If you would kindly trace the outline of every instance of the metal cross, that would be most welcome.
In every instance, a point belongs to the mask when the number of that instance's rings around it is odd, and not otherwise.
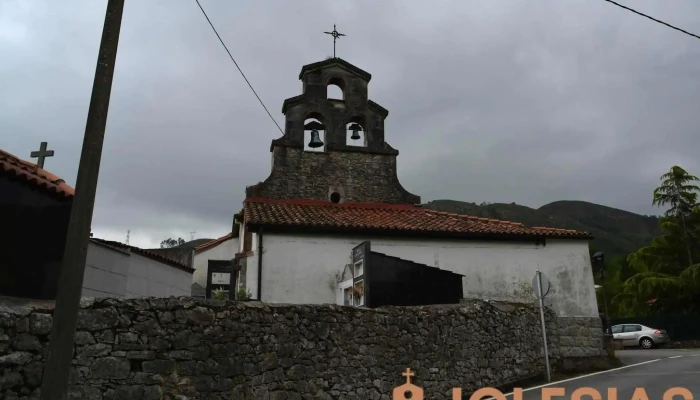
[[[33,158],[38,158],[37,165],[38,167],[43,169],[45,158],[54,156],[54,150],[47,150],[47,142],[41,142],[40,146],[40,150],[36,151],[32,151],[30,155],[32,159]]]
[[[339,33],[336,29],[336,25],[334,23],[334,30],[331,32],[324,32],[325,34],[329,34],[333,36],[334,40],[334,50],[333,57],[336,58],[336,41],[339,37],[347,35]]]

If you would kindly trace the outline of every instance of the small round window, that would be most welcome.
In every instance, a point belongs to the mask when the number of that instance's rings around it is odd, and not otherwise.
[[[330,197],[330,201],[333,203],[339,203],[341,199],[341,197],[339,193],[335,192],[333,192]]]

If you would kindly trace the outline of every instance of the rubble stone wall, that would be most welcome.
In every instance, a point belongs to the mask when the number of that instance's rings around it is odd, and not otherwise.
[[[315,306],[262,304],[257,302],[229,302],[184,298],[152,299],[113,299],[83,300],[75,340],[75,354],[70,375],[70,399],[153,400],[180,395],[198,399],[276,400],[325,399],[390,399],[392,388],[406,382],[401,374],[407,367],[415,371],[414,383],[424,388],[426,398],[451,398],[452,387],[462,387],[465,394],[484,386],[498,386],[541,374],[544,370],[539,311],[529,306],[499,306],[475,300],[452,306],[392,307],[372,310],[326,305]],[[52,320],[52,303],[0,301],[0,399],[38,398]],[[551,312],[548,316],[549,351],[555,368],[601,359],[603,355],[601,321],[584,318],[556,318]]]

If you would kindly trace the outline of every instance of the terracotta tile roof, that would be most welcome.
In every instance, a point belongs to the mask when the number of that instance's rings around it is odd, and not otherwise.
[[[371,203],[349,203],[335,204],[327,201],[307,200],[280,200],[249,198],[244,201],[244,219],[246,224],[250,226],[301,227],[324,229],[329,228],[355,230],[387,231],[481,237],[573,237],[586,239],[591,237],[589,233],[572,230],[539,227],[529,228],[520,223],[435,211],[412,205],[398,205]]]
[[[238,232],[235,233],[231,232],[221,237],[202,244],[194,248],[196,254],[206,250],[210,249],[219,245],[233,238],[238,236]]]
[[[0,150],[0,173],[20,180],[33,186],[49,192],[49,193],[57,195],[62,198],[72,198],[74,194],[74,189],[67,184],[60,178],[41,168],[38,168],[36,164],[28,161],[23,160],[7,152]]]
[[[187,265],[180,263],[161,255],[137,247],[114,241],[110,241],[102,239],[94,238],[90,238],[90,240],[99,243],[109,246],[115,247],[124,250],[128,250],[134,253],[163,263],[182,270],[193,273],[195,270]]]

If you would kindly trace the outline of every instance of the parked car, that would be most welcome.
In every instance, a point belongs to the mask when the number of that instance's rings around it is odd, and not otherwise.
[[[638,324],[619,324],[611,327],[613,339],[622,341],[622,345],[626,347],[640,347],[646,349],[650,349],[668,343],[670,340],[666,330],[653,328]]]

